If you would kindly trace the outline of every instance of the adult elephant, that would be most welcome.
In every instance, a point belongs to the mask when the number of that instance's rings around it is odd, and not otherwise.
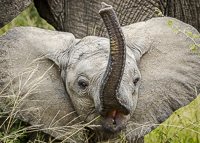
[[[107,34],[105,27],[103,22],[96,11],[97,11],[101,8],[100,4],[103,0],[90,0],[86,1],[82,0],[34,0],[35,5],[40,15],[56,28],[56,29],[60,31],[64,31],[72,33],[78,38],[82,38],[89,35],[104,36]],[[141,21],[144,21],[157,16],[155,12],[154,7],[158,7],[163,13],[165,15],[176,18],[193,26],[200,32],[200,20],[199,16],[200,10],[200,0],[155,0],[105,0],[103,1],[113,6],[115,10],[121,25],[122,26],[128,25],[134,23]],[[1,16],[0,24],[0,28],[9,22],[28,6],[33,0],[3,0],[0,4],[0,18]]]

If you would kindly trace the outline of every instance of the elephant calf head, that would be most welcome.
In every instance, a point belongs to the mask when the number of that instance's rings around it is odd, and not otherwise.
[[[113,89],[114,91],[118,90],[116,94],[110,93],[105,94],[107,95],[102,95],[103,90],[107,89],[112,89],[115,84],[113,83],[106,86],[110,87],[105,87],[102,90],[102,86],[105,82],[105,73],[107,74],[111,71],[106,71],[108,68],[109,54],[109,40],[105,38],[93,37],[86,37],[79,42],[74,48],[71,53],[67,68],[62,71],[64,74],[63,78],[65,82],[67,91],[73,103],[76,110],[83,120],[88,122],[97,116],[101,114],[101,120],[105,128],[109,129],[111,131],[116,131],[123,127],[127,121],[130,117],[130,112],[135,109],[137,100],[139,83],[138,80],[140,77],[140,73],[137,66],[133,55],[127,54],[126,63],[123,75],[112,77],[115,78],[120,78],[121,80],[120,84],[118,89]],[[109,92],[108,90],[103,92]]]
[[[137,101],[139,84],[140,74],[139,70],[136,64],[136,60],[134,56],[130,50],[126,55],[127,48],[123,34],[117,18],[111,6],[107,5],[103,2],[103,6],[100,11],[100,15],[101,15],[104,21],[107,28],[110,39],[110,45],[108,39],[104,38],[94,37],[87,37],[79,41],[74,47],[69,54],[68,57],[70,57],[68,63],[66,63],[62,72],[64,76],[63,76],[66,86],[67,91],[73,103],[76,110],[83,120],[88,122],[96,116],[101,115],[101,121],[104,127],[110,131],[115,132],[121,130],[125,125],[129,119],[131,113],[135,110]]]

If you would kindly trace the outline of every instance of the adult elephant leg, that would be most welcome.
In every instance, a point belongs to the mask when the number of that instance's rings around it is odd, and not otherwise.
[[[1,28],[11,21],[13,19],[22,12],[25,8],[29,6],[33,0],[1,0],[0,3],[0,28]]]
[[[101,7],[101,2],[103,1],[97,0],[91,0],[87,1],[81,0],[59,0],[55,1],[51,0],[34,0],[37,9],[40,15],[56,28],[57,30],[70,32],[74,34],[78,38],[82,38],[89,35],[104,36],[108,37],[106,29],[102,20],[99,16],[98,12]],[[128,25],[135,22],[147,20],[153,17],[158,16],[154,11],[154,7],[158,7],[159,2],[154,0],[139,0],[141,1],[135,0],[104,0],[105,3],[112,5],[115,10],[119,20],[121,26]]]
[[[174,17],[180,20],[193,26],[199,31],[200,31],[200,1],[198,0],[160,0],[159,7],[164,14],[165,15],[172,17]]]

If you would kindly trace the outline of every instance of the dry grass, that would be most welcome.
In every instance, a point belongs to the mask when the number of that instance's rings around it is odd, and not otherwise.
[[[75,135],[77,136],[77,134],[83,130],[85,126],[89,126],[92,122],[98,118],[98,117],[86,124],[78,123],[79,124],[69,125],[70,121],[67,125],[59,127],[56,126],[57,122],[68,116],[73,113],[68,114],[55,121],[55,119],[59,111],[58,112],[52,120],[49,126],[45,128],[40,128],[44,125],[31,125],[21,126],[22,122],[16,122],[17,120],[16,119],[19,115],[24,110],[27,112],[31,111],[32,109],[30,108],[21,110],[20,108],[21,104],[27,101],[31,102],[27,99],[32,92],[37,91],[37,87],[41,85],[46,79],[45,76],[49,70],[53,67],[53,65],[48,68],[42,75],[37,77],[38,78],[33,79],[33,77],[36,73],[38,66],[38,64],[35,65],[35,67],[30,64],[28,68],[22,69],[17,76],[14,76],[10,81],[5,87],[6,88],[1,89],[0,94],[1,107],[3,110],[1,113],[1,117],[0,117],[2,124],[1,122],[0,129],[1,129],[0,136],[0,141],[5,142],[5,143],[13,141],[14,142],[18,142],[20,138],[22,138],[27,134],[32,132],[45,131],[59,132],[63,134],[60,135],[56,138],[51,140],[50,142],[54,142],[57,139],[63,138],[64,140],[62,142],[68,141],[72,142],[76,142],[71,138]],[[16,80],[17,78],[19,84],[18,89],[12,89],[13,81]],[[14,92],[10,95],[3,95],[4,91],[9,89],[9,91],[16,91],[18,92]],[[24,82],[23,78],[25,77],[27,78]],[[24,93],[25,88],[27,92],[24,95]],[[39,59],[33,61],[32,64],[38,60]],[[70,122],[72,122],[77,119],[74,119]],[[34,139],[37,140],[38,142],[38,139]],[[19,123],[19,125],[15,125],[18,124]]]

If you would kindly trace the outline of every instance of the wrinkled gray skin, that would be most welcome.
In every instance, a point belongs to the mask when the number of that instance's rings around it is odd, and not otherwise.
[[[104,128],[99,120],[89,123],[90,121],[99,116],[98,109],[100,103],[99,92],[100,82],[105,71],[108,59],[109,49],[109,39],[100,37],[90,36],[84,38],[80,40],[75,38],[72,34],[29,27],[21,27],[12,29],[0,37],[0,65],[1,81],[0,88],[1,94],[5,96],[10,95],[10,99],[16,98],[17,93],[24,98],[17,109],[17,118],[35,125],[41,125],[41,128],[45,128],[44,132],[48,133],[60,139],[64,139],[72,134],[71,132],[77,125],[81,126],[79,121],[85,121],[81,123],[88,123],[86,126],[95,131],[95,139],[100,139],[105,140],[117,137],[117,133],[111,133]],[[188,104],[197,97],[200,92],[200,58],[197,52],[193,52],[188,48],[192,41],[181,33],[173,34],[172,27],[165,26],[169,18],[155,18],[144,22],[136,23],[122,28],[127,45],[126,64],[120,87],[120,95],[119,99],[132,106],[131,113],[125,117],[126,119],[123,124],[126,137],[129,142],[141,142],[140,138],[155,128],[159,124],[163,122],[177,109]],[[84,90],[78,85],[78,81],[84,79],[90,85]],[[187,29],[188,25],[180,21],[173,19],[179,23],[180,29]],[[7,100],[1,97],[2,107],[5,107]],[[136,77],[142,78],[135,86],[133,82]],[[66,130],[52,129],[56,126],[62,126]],[[192,33],[199,34],[197,30],[190,26]],[[196,38],[196,42],[200,43],[200,38]],[[109,119],[104,125],[110,125]],[[66,133],[64,137],[57,137],[64,133]],[[75,136],[70,138],[75,139],[79,139]],[[50,68],[53,63],[57,64]]]
[[[107,32],[105,28],[102,20],[97,13],[101,7],[102,0],[92,0],[88,1],[82,0],[34,0],[35,5],[41,17],[43,17],[49,23],[54,26],[57,30],[69,32],[74,34],[78,38],[82,38],[89,35],[102,36],[106,36]],[[193,26],[200,32],[200,21],[199,17],[200,9],[200,0],[103,0],[108,4],[112,5],[116,12],[121,25],[122,26],[129,25],[138,22],[147,20],[154,17],[158,16],[155,11],[155,7],[157,7],[162,11],[164,15],[176,18]],[[1,0],[0,5],[0,28],[9,22],[14,18],[28,6],[33,0]]]

